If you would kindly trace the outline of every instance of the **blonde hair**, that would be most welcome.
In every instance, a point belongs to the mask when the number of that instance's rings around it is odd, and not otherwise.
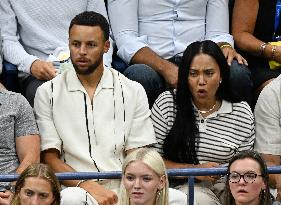
[[[40,164],[34,164],[30,165],[22,172],[17,181],[15,187],[15,193],[12,199],[11,204],[12,205],[21,205],[20,201],[19,194],[25,182],[25,179],[31,177],[38,177],[45,180],[50,183],[54,199],[53,203],[50,205],[59,205],[60,203],[60,193],[61,187],[59,182],[57,178],[50,168],[45,164],[38,163]]]
[[[122,170],[122,179],[120,189],[120,196],[121,194],[120,200],[122,205],[129,205],[129,197],[124,185],[123,180],[127,166],[131,163],[139,160],[141,161],[154,171],[159,177],[164,176],[165,176],[165,184],[163,189],[159,190],[158,189],[156,203],[155,205],[168,205],[168,187],[169,187],[167,174],[166,169],[164,162],[162,158],[158,152],[152,149],[144,148],[140,148],[128,154],[123,163]]]

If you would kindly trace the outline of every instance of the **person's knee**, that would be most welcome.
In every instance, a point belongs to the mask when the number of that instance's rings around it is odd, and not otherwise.
[[[162,77],[154,70],[150,67],[144,64],[135,64],[130,66],[124,71],[124,73],[123,74],[130,79],[138,82],[142,84],[142,83],[153,82],[160,82],[162,81]]]
[[[249,68],[246,65],[240,64],[235,60],[234,59],[230,67],[230,81],[236,82],[238,85],[242,83],[242,85],[245,84],[252,87],[253,85],[251,77],[251,72]]]
[[[135,64],[130,66],[125,70],[123,74],[128,78],[141,84],[144,88],[146,92],[148,98],[150,109],[158,96],[160,94],[164,91],[166,90],[166,86],[164,78],[158,73],[148,66],[143,64]]]
[[[72,204],[79,205],[86,204],[86,203],[90,205],[98,205],[98,203],[91,197],[89,195],[84,189],[77,187],[70,187],[63,189],[61,192],[61,205],[74,205]]]
[[[235,99],[239,99],[239,101],[246,101],[250,104],[251,104],[253,93],[253,84],[251,76],[251,73],[248,67],[244,65],[240,64],[235,60],[234,60],[230,68],[230,86]]]

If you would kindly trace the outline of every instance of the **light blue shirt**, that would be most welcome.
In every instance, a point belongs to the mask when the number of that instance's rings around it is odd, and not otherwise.
[[[229,32],[228,0],[108,0],[109,17],[111,22],[111,26],[118,49],[118,55],[125,61],[129,63],[131,59],[138,50],[144,47],[148,47],[162,57],[166,59],[170,58],[178,54],[181,56],[187,45],[195,41],[199,41],[208,39],[217,42],[227,42],[233,45],[233,39]]]
[[[30,73],[30,68],[33,62],[37,59],[46,60],[51,53],[58,47],[68,47],[68,30],[71,20],[78,14],[84,11],[95,11],[107,17],[104,1],[100,0],[49,0],[48,1],[42,0],[0,0],[0,25],[3,44],[3,53],[6,60],[18,66],[18,70]],[[104,64],[109,66],[111,63],[111,58],[112,52],[108,52],[104,57]]]

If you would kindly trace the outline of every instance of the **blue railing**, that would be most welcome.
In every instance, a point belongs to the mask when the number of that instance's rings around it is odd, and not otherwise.
[[[194,176],[198,176],[221,175],[225,175],[226,173],[226,167],[222,167],[220,168],[197,168],[175,169],[168,169],[168,174],[170,177],[177,176],[184,176],[188,177],[189,191],[188,189],[189,197],[189,205],[193,205],[194,199]],[[57,176],[59,180],[66,180],[89,179],[112,179],[121,178],[121,172],[119,171],[113,171],[109,172],[74,172],[56,173],[56,177]],[[17,180],[17,179],[19,175],[17,174],[10,174],[8,175],[0,175],[0,181],[3,182],[8,182]],[[274,166],[268,168],[268,172],[271,174],[281,174],[281,166]]]

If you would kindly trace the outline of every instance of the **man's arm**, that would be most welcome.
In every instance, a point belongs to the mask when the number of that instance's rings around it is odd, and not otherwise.
[[[178,74],[178,67],[174,64],[164,59],[159,56],[153,51],[148,47],[143,47],[135,53],[131,60],[131,63],[136,64],[145,64],[149,66],[162,75],[167,83],[174,88],[176,88],[177,84]]]
[[[21,136],[16,138],[16,149],[20,164],[16,171],[17,173],[21,173],[23,171],[30,165],[34,163],[39,163],[40,161],[40,139],[39,135],[29,135],[27,136]]]
[[[30,165],[34,163],[39,163],[40,149],[40,140],[39,135],[29,135],[27,136],[21,136],[16,138],[16,149],[20,164],[16,171],[16,172],[20,174],[23,171]],[[12,195],[11,191],[8,190],[4,192],[0,192],[0,204],[3,205],[9,205],[11,200]]]
[[[147,36],[139,36],[138,23],[138,5],[139,5],[137,0],[108,0],[108,6],[109,16],[114,36],[118,49],[117,53],[128,65],[129,63],[136,64],[146,64],[159,73],[163,76],[167,83],[171,85],[172,87],[176,87],[177,81],[177,66],[162,58],[149,48],[147,40]]]
[[[208,2],[207,8],[206,25],[206,35],[205,39],[207,39],[211,40],[215,42],[220,46],[222,51],[227,59],[228,64],[230,65],[234,58],[235,59],[237,60],[239,64],[243,64],[247,65],[247,61],[238,53],[236,51],[233,47],[234,45],[233,37],[229,34],[229,20],[228,5],[228,1],[222,0],[211,0],[209,1]],[[216,17],[220,16],[220,18]]]
[[[105,204],[116,204],[118,200],[118,198],[116,194],[112,191],[105,188],[92,180],[87,180],[79,184],[80,180],[64,180],[63,183],[66,186],[70,187],[74,187],[78,185],[85,190],[89,193],[96,199],[98,203],[102,205]],[[42,152],[42,158],[43,162],[47,164],[51,167],[54,172],[75,172],[75,171],[72,167],[65,163],[60,159],[60,154],[58,150],[54,149],[49,149]]]
[[[30,73],[40,80],[49,80],[56,76],[56,72],[53,65],[44,61],[39,60],[37,56],[34,56],[27,53],[22,45],[19,41],[20,37],[18,33],[18,25],[16,13],[13,12],[15,11],[11,8],[10,1],[6,0],[0,1],[0,5],[1,21],[0,19],[1,34],[3,38],[3,53],[7,61],[17,66],[18,70]]]

